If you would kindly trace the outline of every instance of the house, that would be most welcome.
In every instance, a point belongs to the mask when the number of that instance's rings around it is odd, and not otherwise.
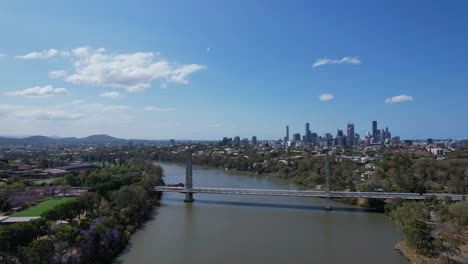
[[[46,172],[49,176],[54,177],[58,177],[62,176],[66,173],[68,172],[66,170],[56,169],[45,169],[44,172]]]
[[[91,170],[95,168],[96,166],[92,164],[85,163],[81,163],[79,164],[74,164],[66,166],[60,167],[57,169],[63,170],[69,172],[79,172]]]
[[[17,223],[28,222],[28,221],[40,218],[41,217],[10,217],[6,216],[8,217],[0,217],[0,225],[4,225]]]

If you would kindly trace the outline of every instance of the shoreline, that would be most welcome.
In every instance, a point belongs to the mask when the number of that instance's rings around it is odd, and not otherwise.
[[[411,264],[441,264],[445,263],[442,259],[438,258],[437,259],[426,257],[417,253],[415,249],[407,245],[407,243],[403,241],[399,241],[394,247],[394,251],[395,250],[406,259]]]

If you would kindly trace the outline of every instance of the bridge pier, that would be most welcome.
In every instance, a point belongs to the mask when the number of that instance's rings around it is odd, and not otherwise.
[[[193,173],[192,166],[192,152],[189,148],[186,152],[186,180],[185,187],[187,191],[185,194],[185,197],[184,202],[188,203],[192,203],[194,201],[193,194],[194,193],[190,191],[193,189],[193,176],[192,171]]]

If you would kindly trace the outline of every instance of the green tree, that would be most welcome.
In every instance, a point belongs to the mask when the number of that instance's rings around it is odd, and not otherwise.
[[[400,206],[395,209],[391,214],[392,218],[399,222],[402,226],[405,226],[409,221],[414,220],[427,221],[429,218],[429,212],[426,207],[422,203],[414,202],[405,202]]]
[[[412,219],[407,221],[403,229],[403,233],[405,237],[406,242],[410,245],[416,248],[417,252],[421,254],[428,255],[431,253],[434,248],[434,239],[431,235],[431,227],[427,225],[424,221],[417,219]]]
[[[24,223],[17,223],[0,227],[0,249],[10,250],[15,249],[19,246],[24,246],[28,244],[37,237],[38,233],[35,229],[34,225],[28,221]]]
[[[54,249],[54,245],[50,240],[40,239],[41,240],[36,240],[30,243],[28,246],[20,248],[20,254],[22,263],[39,264],[46,264],[53,263]]]
[[[43,213],[42,216],[46,219],[50,221],[65,220],[71,222],[73,218],[78,217],[82,210],[82,205],[79,200],[73,200],[68,202],[67,202],[56,206],[50,210]]]

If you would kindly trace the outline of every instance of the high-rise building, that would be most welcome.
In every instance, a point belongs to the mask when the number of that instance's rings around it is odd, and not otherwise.
[[[381,145],[385,144],[385,138],[386,140],[385,135],[386,134],[384,129],[381,129],[380,132],[380,143]]]
[[[289,141],[289,125],[287,125],[286,128],[286,135],[284,139],[285,142]]]
[[[248,138],[244,138],[241,140],[241,144],[244,145],[248,145],[249,143],[249,142]]]
[[[346,136],[345,138],[343,131],[343,130],[337,130],[336,139],[336,145],[340,147],[344,146],[346,142],[345,141]]]
[[[254,136],[252,138],[252,145],[257,145],[257,138],[258,137]]]
[[[379,140],[378,132],[377,121],[372,121],[372,133],[371,131],[373,140],[372,144],[373,143],[377,143]]]
[[[233,145],[240,145],[240,138],[241,137],[238,136],[234,137],[233,143],[235,144]]]
[[[293,139],[292,140],[293,142],[297,142],[301,141],[301,138],[300,133],[296,133],[294,134],[293,135]]]
[[[308,123],[306,123],[305,126],[304,142],[306,145],[310,144],[311,138],[310,124]]]
[[[348,124],[347,127],[347,145],[350,146],[354,146],[355,144],[355,137],[354,128],[354,124]]]
[[[320,146],[323,147],[331,147],[332,145],[332,143],[333,137],[331,133],[325,133],[323,137],[324,138],[321,138],[320,142]]]
[[[317,133],[311,133],[310,143],[313,144],[317,144],[318,142],[318,137]]]

